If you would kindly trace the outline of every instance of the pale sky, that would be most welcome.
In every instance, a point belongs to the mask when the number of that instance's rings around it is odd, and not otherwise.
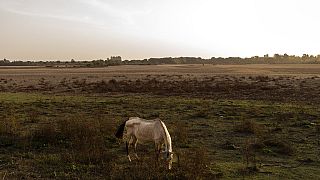
[[[224,57],[233,56],[250,57],[256,55],[272,54],[277,53],[281,54],[285,53],[299,55],[304,53],[316,55],[320,54],[320,0],[314,0],[0,0],[0,58],[28,60],[68,60],[72,59],[80,60],[103,59],[115,55],[120,55],[125,59],[140,59],[154,57],[169,57],[191,56],[207,58],[220,56]]]

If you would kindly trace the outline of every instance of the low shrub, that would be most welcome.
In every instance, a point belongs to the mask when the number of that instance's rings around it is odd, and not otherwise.
[[[294,152],[295,151],[292,145],[287,141],[283,139],[279,138],[269,138],[262,141],[263,145],[267,148],[272,148],[270,149],[276,153],[284,155],[292,155]]]
[[[265,128],[264,126],[257,123],[253,120],[244,119],[242,120],[241,120],[240,124],[235,125],[234,130],[237,132],[250,134],[261,135],[264,133]]]

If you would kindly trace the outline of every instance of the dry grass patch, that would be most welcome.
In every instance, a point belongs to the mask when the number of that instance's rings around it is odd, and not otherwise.
[[[265,126],[257,123],[255,120],[250,119],[242,119],[240,123],[235,125],[234,128],[235,132],[251,134],[254,134],[259,136],[264,134],[265,132]]]
[[[179,147],[188,147],[188,128],[186,122],[182,122],[181,119],[174,124],[174,129],[173,133],[171,133],[173,143],[174,141],[175,143],[175,145]]]

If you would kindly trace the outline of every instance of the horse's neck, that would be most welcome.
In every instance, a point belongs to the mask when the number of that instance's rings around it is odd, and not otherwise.
[[[170,135],[165,125],[162,121],[160,121],[163,129],[164,131],[164,137],[165,135],[164,139],[165,147],[167,152],[172,152],[172,144]]]
[[[170,135],[168,133],[169,137],[170,138],[167,138],[166,142],[167,140],[167,150],[168,152],[172,152],[172,144]]]

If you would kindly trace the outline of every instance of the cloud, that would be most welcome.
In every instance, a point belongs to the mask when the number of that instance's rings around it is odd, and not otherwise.
[[[66,16],[53,14],[47,13],[46,14],[42,13],[30,12],[21,10],[11,9],[7,8],[6,11],[17,14],[29,16],[35,16],[45,18],[50,18],[63,20],[68,21],[73,21],[77,22],[88,23],[88,17],[82,17],[84,18],[73,16]]]
[[[81,0],[81,3],[85,4],[89,6],[93,9],[101,11],[104,15],[108,16],[105,18],[115,18],[119,21],[124,25],[135,25],[136,22],[135,19],[136,16],[146,15],[150,13],[151,12],[144,4],[149,4],[146,2],[140,2],[138,7],[134,7],[135,4],[137,4],[136,1],[125,1],[125,3],[119,3],[119,1],[108,1],[110,2],[103,0]]]
[[[4,0],[0,0],[0,10],[4,10],[8,12],[22,15],[39,17],[44,18],[48,18],[61,20],[66,21],[71,21],[81,23],[86,23],[94,25],[101,28],[107,28],[112,27],[116,29],[122,28],[124,26],[130,26],[135,24],[133,17],[133,15],[140,12],[136,12],[125,10],[120,6],[110,4],[105,1],[97,0],[67,0],[69,1],[61,0],[35,0],[31,1],[15,0],[6,1]]]
[[[70,12],[62,13],[53,8],[50,8],[53,4],[48,1],[47,2],[47,4],[43,2],[47,0],[44,0],[41,2],[36,0],[32,1],[12,0],[10,1],[1,1],[0,4],[0,8],[8,12],[23,15],[30,16],[34,16],[46,18],[51,18],[65,20],[69,21],[86,22],[86,20],[85,16],[81,17],[79,14]],[[55,1],[58,2],[54,5],[58,6],[62,2],[60,1]],[[63,5],[62,8],[64,8]]]

